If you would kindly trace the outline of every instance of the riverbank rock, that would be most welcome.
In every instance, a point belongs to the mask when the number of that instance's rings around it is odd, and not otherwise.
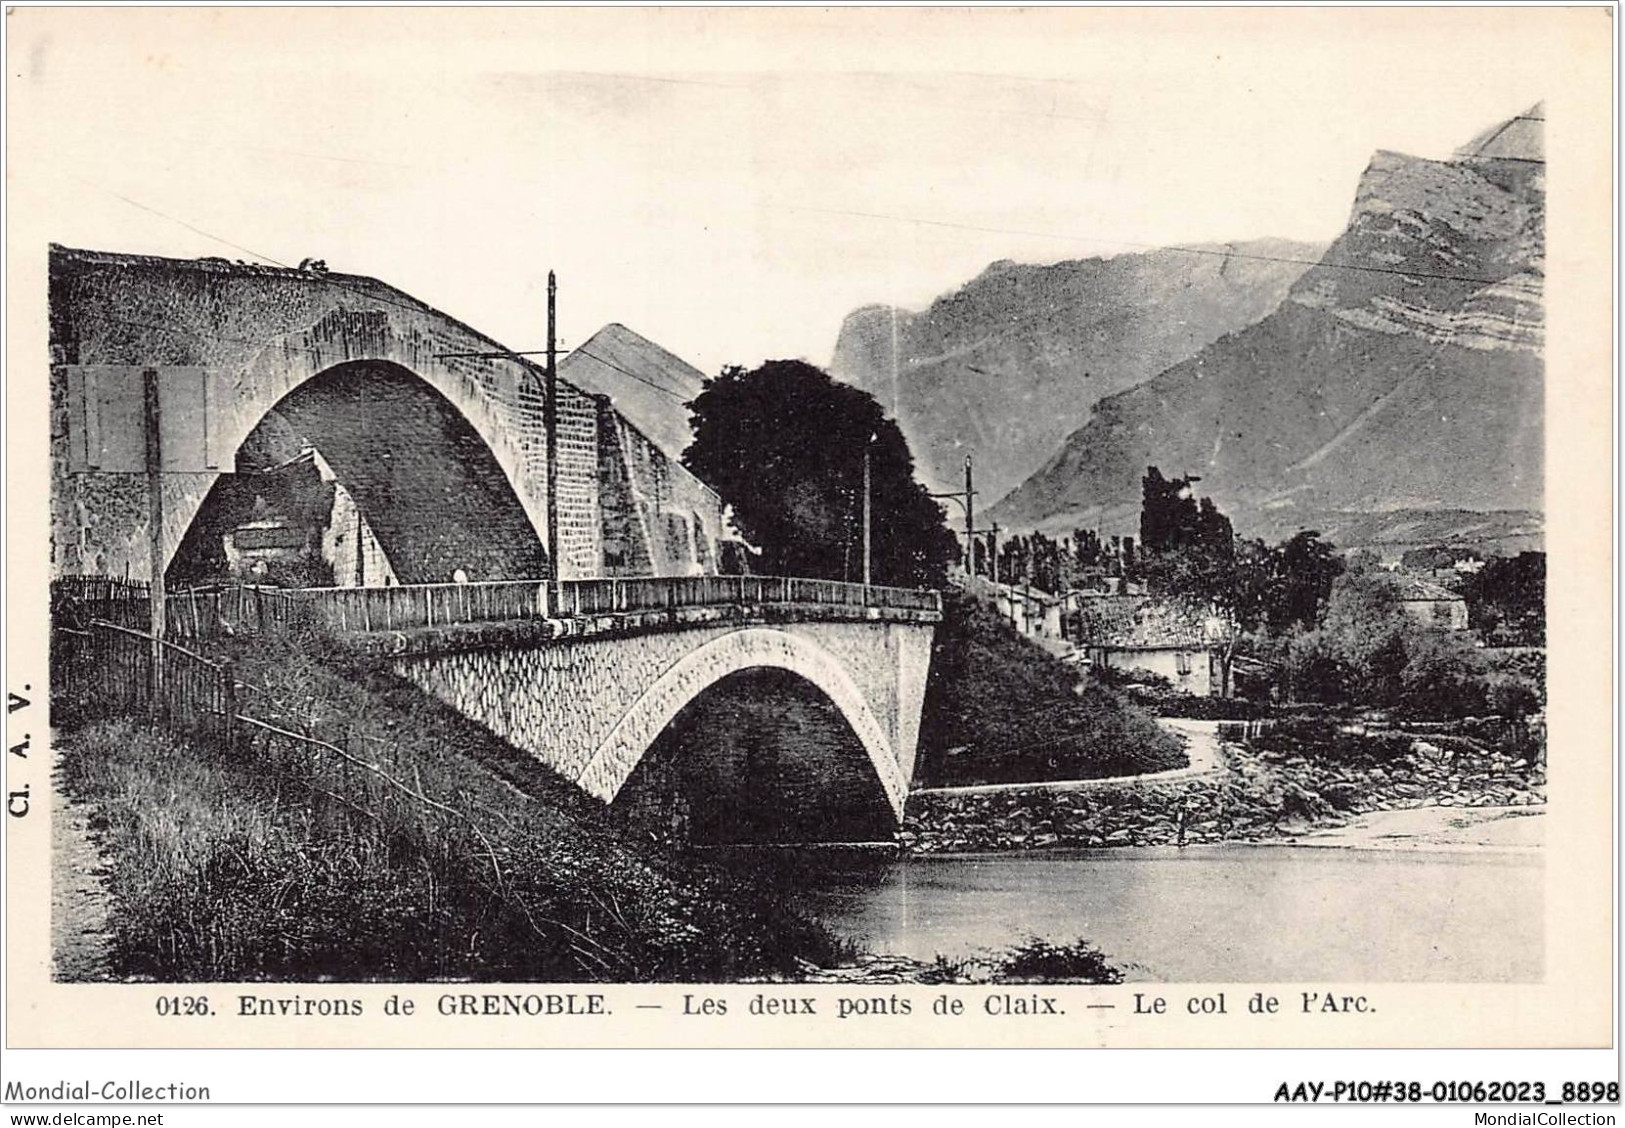
[[[1373,727],[1363,737],[1374,751],[1371,762],[1335,760],[1323,751],[1299,748],[1278,752],[1233,742],[1220,746],[1226,774],[1173,781],[1125,781],[1067,790],[1041,785],[1009,791],[957,794],[934,793],[910,797],[900,840],[913,852],[1117,847],[1227,841],[1254,841],[1300,834],[1320,826],[1340,825],[1359,813],[1426,806],[1530,806],[1545,803],[1545,777],[1536,760],[1485,748],[1465,739],[1433,734],[1425,741]]]

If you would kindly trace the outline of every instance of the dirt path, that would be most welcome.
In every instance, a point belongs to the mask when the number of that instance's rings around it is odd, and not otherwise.
[[[53,731],[52,813],[51,824],[52,855],[51,862],[52,891],[51,920],[53,977],[60,981],[90,981],[111,979],[108,922],[110,899],[106,876],[106,863],[97,844],[91,825],[99,810],[92,804],[78,802],[65,793],[60,780],[60,751],[57,734]]]
[[[1211,720],[1174,718],[1156,718],[1158,725],[1181,739],[1186,747],[1188,766],[1137,775],[1068,780],[969,785],[915,789],[911,795],[969,795],[1040,791],[1075,791],[1132,783],[1164,783],[1204,776],[1224,768],[1225,764],[1219,749],[1218,722]]]
[[[1156,722],[1164,729],[1182,738],[1185,742],[1189,765],[1184,771],[1191,773],[1205,772],[1225,766],[1219,750],[1218,729],[1220,722],[1213,720],[1159,717]],[[1152,778],[1170,775],[1170,773],[1157,773]]]

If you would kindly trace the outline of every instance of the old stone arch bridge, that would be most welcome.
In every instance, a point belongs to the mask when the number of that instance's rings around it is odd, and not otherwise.
[[[50,256],[52,555],[56,574],[149,575],[151,505],[144,468],[143,379],[154,372],[161,402],[161,546],[167,569],[189,536],[219,537],[206,518],[226,479],[314,448],[357,502],[397,582],[413,583],[545,576],[559,576],[676,575],[713,571],[722,519],[720,499],[601,396],[560,376],[558,420],[559,546],[546,545],[547,456],[542,369],[448,315],[371,277],[225,262],[121,255],[53,247]],[[638,338],[669,367],[682,363]]]

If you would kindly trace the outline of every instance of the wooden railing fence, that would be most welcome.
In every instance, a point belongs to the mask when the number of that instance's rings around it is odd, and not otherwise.
[[[406,779],[409,766],[400,762],[395,741],[370,731],[354,718],[316,717],[268,690],[236,678],[230,663],[213,660],[184,646],[108,620],[96,619],[76,625],[59,624],[53,631],[52,678],[53,707],[64,724],[109,717],[142,717],[195,740],[199,746],[237,761],[249,760],[281,800],[301,804],[322,824],[340,820],[376,837],[381,845],[407,837],[426,850],[469,849],[484,856],[490,852],[475,817],[452,795],[435,796],[421,779]]]

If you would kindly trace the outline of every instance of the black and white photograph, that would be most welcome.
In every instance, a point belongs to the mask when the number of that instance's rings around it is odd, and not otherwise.
[[[529,266],[489,281],[534,296],[533,329],[508,345],[478,331],[479,308],[444,310],[362,258],[260,256],[160,197],[124,203],[132,225],[190,256],[55,244],[50,251],[52,689],[58,735],[55,970],[62,979],[965,980],[1540,980],[1544,812],[1544,109],[1538,100],[1509,113],[1489,102],[1453,150],[1413,154],[1381,148],[1323,178],[1347,222],[1320,242],[1277,236],[1140,246],[1103,237],[1104,250],[1044,262],[999,256],[916,307],[866,303],[825,324],[817,357],[696,366],[729,345],[683,314],[713,268],[673,271],[664,341],[586,311],[615,308],[613,285],[548,265],[548,218],[514,238],[540,244]],[[655,127],[682,101],[728,105],[727,92],[626,76],[494,77],[487,101],[570,123]],[[989,82],[958,95],[1055,141],[1110,144],[1114,120],[1085,93]],[[379,176],[364,158],[250,151],[229,159],[296,167],[290,190]],[[891,248],[925,219],[903,214],[830,218]],[[926,81],[890,126],[950,114]],[[903,95],[878,77],[846,97]],[[810,325],[777,347],[792,355],[818,336]],[[1031,104],[1076,110],[1028,126]]]
[[[203,1029],[211,1019],[374,1016],[385,985],[417,985],[438,1019],[503,1012],[742,1020],[812,987],[821,1018],[922,1020],[938,993],[991,1017],[1078,1014],[1126,1024],[1175,984],[1269,984],[1300,1019],[1368,1008],[1325,984],[1543,988],[1554,979],[1553,881],[1609,863],[1608,825],[1567,811],[1547,775],[1608,781],[1608,733],[1560,728],[1555,671],[1582,665],[1553,618],[1608,620],[1606,456],[1587,510],[1554,486],[1555,414],[1607,416],[1607,356],[1548,365],[1547,185],[1593,175],[1557,150],[1609,117],[1609,10],[1177,9],[124,9],[100,15],[36,7],[8,16],[9,160],[29,155],[8,291],[40,333],[10,350],[8,403],[31,397],[30,462],[8,456],[7,506],[32,505],[42,539],[9,543],[35,563],[41,663],[12,675],[9,848],[34,830],[49,983],[84,1001],[138,986]],[[1178,996],[1187,1015],[1245,1013],[1251,991]],[[1600,555],[1552,549],[1548,522],[1593,530]],[[1589,835],[1584,854],[1547,846],[1554,824]]]

